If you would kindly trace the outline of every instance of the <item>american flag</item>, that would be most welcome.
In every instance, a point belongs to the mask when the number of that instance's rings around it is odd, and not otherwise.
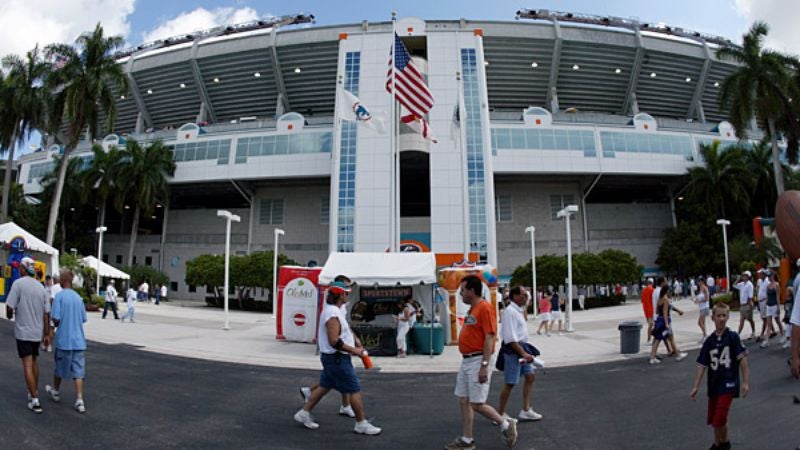
[[[395,34],[393,49],[390,53],[389,68],[387,74],[386,90],[392,95],[392,80],[394,75],[394,97],[411,113],[421,119],[430,111],[434,104],[434,100],[421,73],[415,66],[407,50],[397,34]]]
[[[56,69],[60,69],[64,67],[68,61],[67,57],[59,53],[55,53],[53,56],[52,61],[52,66]]]

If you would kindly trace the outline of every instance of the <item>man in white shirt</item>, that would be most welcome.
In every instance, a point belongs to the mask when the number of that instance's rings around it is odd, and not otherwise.
[[[119,319],[116,300],[118,294],[114,286],[114,281],[112,278],[109,283],[106,289],[105,298],[105,303],[104,310],[102,315],[102,319],[105,319],[109,308],[109,306],[112,310],[115,320]]]
[[[714,295],[716,293],[715,282],[713,275],[709,275],[706,280],[706,284],[709,290],[710,294],[710,295]]]
[[[294,414],[294,420],[311,429],[317,429],[320,425],[315,422],[311,412],[316,405],[332,388],[343,394],[350,394],[350,401],[356,416],[355,433],[367,435],[378,435],[382,430],[366,420],[360,383],[352,364],[351,355],[367,357],[365,349],[357,344],[353,333],[341,308],[346,302],[351,289],[345,283],[334,281],[329,286],[327,299],[320,316],[318,331],[318,342],[323,369],[320,378],[320,384],[312,390],[310,397],[301,410]]]
[[[734,286],[739,292],[740,310],[740,322],[738,332],[741,336],[745,321],[749,321],[752,332],[750,339],[755,339],[755,326],[753,318],[753,302],[754,288],[750,279],[752,275],[750,271],[744,271],[737,280]]]
[[[772,324],[770,320],[768,323],[767,316],[767,295],[769,282],[768,273],[765,269],[759,269],[757,272],[756,295],[759,313],[762,320],[762,330],[758,340],[763,340],[765,333],[772,333]],[[769,339],[769,334],[767,334],[767,339]]]
[[[800,273],[798,273],[795,278],[793,283],[794,295],[794,300],[790,322],[792,330],[791,333],[791,369],[792,375],[796,378],[800,378],[800,307],[798,306],[800,299]],[[796,262],[798,269],[800,269],[800,257]]]
[[[504,377],[505,383],[500,395],[499,406],[497,412],[503,416],[512,389],[519,383],[520,377],[524,375],[523,396],[523,408],[517,417],[522,421],[534,421],[542,419],[542,415],[534,411],[531,406],[531,392],[535,377],[533,365],[534,355],[527,352],[531,349],[528,343],[528,332],[526,322],[523,313],[523,308],[527,300],[527,294],[524,288],[515,285],[510,292],[510,302],[503,312],[500,335],[503,341],[503,345],[497,358],[504,358]]]

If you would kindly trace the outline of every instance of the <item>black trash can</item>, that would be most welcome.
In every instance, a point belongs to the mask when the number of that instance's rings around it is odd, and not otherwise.
[[[618,328],[620,332],[620,352],[623,354],[638,354],[640,350],[640,335],[642,324],[637,321],[625,321],[619,323]]]

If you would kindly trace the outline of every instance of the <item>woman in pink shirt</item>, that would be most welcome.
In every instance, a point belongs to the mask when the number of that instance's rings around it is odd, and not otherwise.
[[[543,326],[545,328],[545,332],[548,337],[550,336],[551,305],[551,301],[552,293],[548,291],[543,295],[542,295],[538,302],[539,313],[541,322],[537,330],[537,334],[541,336],[541,331]]]

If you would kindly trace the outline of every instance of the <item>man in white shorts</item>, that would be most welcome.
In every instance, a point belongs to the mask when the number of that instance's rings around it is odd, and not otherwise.
[[[554,292],[551,298],[550,325],[549,327],[552,332],[554,326],[557,321],[558,323],[558,332],[563,334],[563,316],[561,310],[561,304],[562,302],[557,292]]]
[[[503,417],[491,406],[486,403],[488,397],[492,367],[490,367],[497,334],[497,320],[495,307],[481,297],[483,284],[477,276],[469,275],[462,280],[460,290],[463,302],[470,306],[458,339],[459,350],[462,355],[462,361],[458,374],[454,393],[459,398],[463,430],[463,434],[445,446],[445,450],[454,450],[463,449],[474,450],[476,446],[473,436],[473,427],[474,413],[477,412],[490,420],[500,424],[503,442],[511,449],[517,442],[517,423],[515,419]]]

